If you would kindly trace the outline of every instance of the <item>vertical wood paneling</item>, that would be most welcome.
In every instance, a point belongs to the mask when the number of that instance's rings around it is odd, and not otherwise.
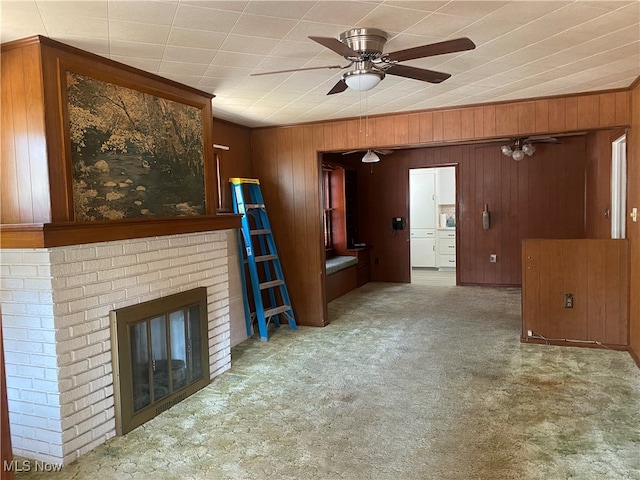
[[[549,100],[549,132],[561,132],[565,131],[565,119],[566,115],[565,100],[564,98],[555,98]]]
[[[605,292],[607,288],[607,250],[605,242],[589,242],[587,245],[588,250],[587,257],[589,263],[588,267],[586,292]],[[606,336],[606,326],[604,322],[600,321],[605,315],[606,304],[614,302],[607,302],[606,295],[587,295],[587,329],[586,338],[600,339],[609,343]],[[617,265],[620,259],[616,259]]]
[[[564,107],[565,127],[563,130],[569,131],[578,130],[578,102],[577,97],[568,97],[564,99]]]
[[[493,105],[483,106],[484,132],[484,136],[489,138],[495,136],[496,136],[496,107]]]
[[[616,93],[608,93],[599,95],[599,127],[606,127],[615,126],[616,116]]]
[[[409,144],[415,144],[420,142],[420,113],[408,114],[408,140],[407,138]]]
[[[433,111],[433,141],[437,142],[444,140],[444,126],[443,111]]]
[[[229,151],[216,151],[219,158],[220,168],[220,183],[221,201],[220,210],[226,212],[232,212],[233,210],[229,178],[236,177],[251,177],[251,133],[249,128],[213,118],[213,137],[214,143],[229,146]]]
[[[482,138],[485,136],[484,129],[484,107],[473,107],[474,121],[474,138]]]
[[[14,50],[2,53],[2,66],[0,70],[2,86],[0,90],[2,105],[0,110],[2,147],[1,154],[0,197],[0,211],[3,223],[14,223],[29,222],[25,219],[21,221],[18,188],[30,187],[31,182],[28,178],[19,182],[17,172],[17,153],[16,136],[18,127],[14,126],[14,121],[20,125],[21,109],[19,104],[14,105],[14,96],[16,104],[19,100],[13,93],[14,88],[13,83],[14,71],[20,71],[22,66],[22,52]],[[25,185],[24,180],[29,182]]]
[[[475,135],[475,123],[474,108],[466,108],[461,110],[461,139],[465,140],[469,139],[473,139]]]
[[[606,344],[623,346],[627,345],[628,317],[627,313],[628,271],[628,242],[624,240],[544,240],[537,239],[523,241],[522,261],[524,270],[522,295],[523,313],[523,330],[530,330],[552,340],[600,341]],[[574,308],[564,308],[564,298],[567,293],[573,294]]]
[[[599,108],[599,95],[585,95],[583,96],[577,97],[577,128],[582,129],[597,128],[599,125],[600,106]]]
[[[423,112],[419,114],[420,130],[420,142],[430,142],[434,140],[433,127],[433,112]]]
[[[479,231],[481,224],[482,199],[476,198],[479,188],[485,189],[483,165],[473,146],[460,147],[457,153],[451,150],[445,156],[442,149],[451,147],[425,148],[414,151],[396,151],[394,155],[373,166],[361,166],[363,208],[369,212],[371,225],[360,228],[362,232],[368,229],[370,236],[361,240],[373,245],[372,260],[378,255],[380,264],[372,267],[375,279],[401,281],[406,274],[393,268],[398,265],[399,255],[404,255],[407,244],[395,244],[400,237],[385,239],[381,237],[389,233],[389,224],[391,216],[406,215],[406,183],[402,173],[393,170],[392,165],[402,168],[436,165],[443,159],[458,165],[459,192],[458,219],[458,274],[462,284],[484,283],[487,268],[495,268],[495,282],[507,285],[518,285],[521,281],[520,243],[522,239],[543,235],[562,238],[584,235],[584,140],[565,137],[561,145],[539,145],[537,155],[517,163],[501,155],[497,144],[490,164],[491,174],[500,180],[496,192],[496,239],[487,244]],[[443,110],[391,116],[386,122],[382,116],[369,119],[369,140],[362,141],[364,135],[357,136],[359,143],[354,145],[353,121],[347,121],[346,149],[361,148],[364,144],[386,146],[395,145],[397,135],[407,138],[407,142],[429,143],[443,141],[445,136],[445,115]],[[335,146],[334,139],[325,138],[333,133],[322,122],[305,128],[305,177],[307,197],[306,204],[316,212],[316,219],[308,209],[306,224],[302,226],[317,243],[312,258],[322,257],[316,152]],[[473,114],[473,135],[477,138],[488,138],[504,134],[497,134],[497,121],[501,124],[501,132],[506,131],[509,115],[498,120],[497,107],[506,108],[507,113],[511,112],[512,126],[518,123],[518,108],[515,102],[505,107],[490,105],[460,109],[460,136],[470,127],[471,110]],[[577,130],[577,96],[535,102],[536,130],[543,129],[544,122],[538,121],[547,109],[548,133]],[[321,324],[326,317],[323,302],[319,300],[307,321],[312,325],[315,318]],[[313,297],[317,288],[322,292],[323,282],[314,281],[304,288],[305,295]],[[498,266],[489,266],[488,254],[491,247],[500,252]],[[294,282],[309,277],[305,269],[296,265]],[[299,214],[289,218],[280,218],[282,222],[295,222],[296,235],[300,235]],[[262,170],[282,166],[270,164],[268,158]],[[529,207],[531,202],[539,203],[531,210],[537,218],[531,218]],[[396,117],[402,118],[399,128],[394,125]],[[622,103],[624,96],[616,94],[616,101]],[[276,129],[269,129],[269,135],[275,135]],[[256,164],[262,161],[259,153],[256,157]],[[313,140],[313,146],[306,140],[309,135]],[[271,149],[265,140],[265,151]],[[308,182],[314,182],[310,190]],[[569,207],[557,208],[561,204]]]
[[[403,145],[408,143],[409,139],[409,115],[399,115],[394,117],[393,122],[393,129],[394,135],[393,142],[389,145]]]
[[[375,126],[375,132],[373,136],[370,135],[370,140],[371,146],[387,146],[394,145],[394,136],[395,134],[393,117],[387,116],[382,117],[376,117],[372,120]],[[372,119],[368,120],[371,124]]]
[[[443,139],[448,141],[455,140],[459,140],[462,138],[461,129],[461,115],[460,110],[447,110],[443,112]]]
[[[530,134],[536,131],[536,107],[535,102],[522,102],[517,105],[518,117],[518,134]]]
[[[535,133],[545,133],[550,131],[549,126],[549,100],[539,100],[534,102],[535,104]]]
[[[615,123],[617,126],[628,125],[629,123],[630,115],[631,97],[630,93],[625,91],[626,92],[616,92],[615,97],[615,114],[616,116]]]
[[[500,104],[495,107],[495,134],[499,136],[512,135],[518,134],[518,104]]]

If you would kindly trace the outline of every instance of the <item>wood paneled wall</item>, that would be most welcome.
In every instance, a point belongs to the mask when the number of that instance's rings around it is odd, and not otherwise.
[[[252,163],[253,175],[260,178],[270,217],[298,321],[303,325],[323,325],[327,323],[326,306],[324,299],[324,271],[319,193],[319,152],[350,150],[368,147],[409,146],[496,138],[514,135],[551,134],[627,126],[630,121],[630,92],[626,90],[554,98],[370,117],[367,121],[356,119],[252,130]],[[531,185],[518,185],[518,195],[535,185],[532,176]],[[557,186],[567,179],[564,174],[553,180]],[[565,209],[559,212],[560,217],[574,215]],[[527,207],[537,212],[538,203]],[[493,277],[489,274],[486,279],[490,284]]]
[[[214,118],[213,123],[213,143],[230,147],[228,151],[216,149],[217,161],[219,164],[220,199],[219,212],[233,212],[230,184],[229,185],[229,178],[237,177],[246,178],[251,178],[251,155],[250,128],[222,120]]]
[[[3,50],[0,59],[2,108],[0,113],[2,129],[1,138],[2,151],[0,169],[0,212],[1,222],[5,224],[18,224],[41,223],[50,221],[51,217],[46,139],[42,73],[40,57],[40,45],[34,43],[19,49]]]
[[[454,146],[399,150],[372,167],[363,164],[359,171],[359,181],[363,189],[362,194],[367,205],[360,231],[366,233],[362,239],[372,246],[372,258],[379,258],[372,266],[372,280],[410,282],[409,239],[410,224],[403,232],[390,230],[391,217],[398,216],[409,218],[408,191],[409,169],[433,166],[457,165],[457,271],[459,284],[520,285],[521,280],[520,241],[526,238],[584,238],[584,201],[585,141],[583,136],[563,138],[560,144],[539,144],[534,156],[518,162],[501,154],[500,144]],[[491,229],[482,229],[482,211],[486,203],[491,213]],[[498,262],[489,263],[489,254],[496,254]]]
[[[640,367],[640,295],[637,294],[640,290],[640,222],[634,222],[627,216],[627,237],[630,241],[631,251],[630,293],[630,297],[630,351],[636,362]],[[632,104],[631,109],[632,113],[631,124],[627,139],[628,190],[627,197],[627,213],[635,207],[640,209],[640,81],[636,81],[632,93]]]
[[[527,240],[523,241],[522,262],[524,271],[522,292],[523,322],[522,339],[527,342],[527,331],[531,330],[535,336],[539,334],[560,344],[563,340],[598,341],[608,345],[628,346],[629,244],[627,240],[584,239],[580,240]],[[566,293],[573,294],[574,308],[565,308],[564,299]]]

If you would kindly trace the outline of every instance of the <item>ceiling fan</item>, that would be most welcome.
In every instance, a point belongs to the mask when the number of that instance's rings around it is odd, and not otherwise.
[[[512,157],[516,162],[521,160],[526,156],[532,156],[536,150],[534,144],[537,143],[553,143],[555,144],[560,143],[555,137],[545,136],[532,136],[528,137],[512,138],[509,144],[505,144],[501,146],[501,151],[504,155]]]
[[[383,48],[387,40],[387,33],[381,30],[373,28],[354,28],[340,34],[339,38],[312,36],[307,37],[342,56],[351,63],[345,66],[334,65],[274,71],[251,74],[252,76],[322,69],[347,69],[355,65],[354,69],[344,72],[341,78],[326,95],[330,95],[342,92],[349,88],[360,91],[366,91],[373,88],[388,74],[437,84],[449,78],[451,74],[399,64],[403,61],[475,49],[475,44],[466,37],[424,45],[388,53],[383,53]]]
[[[380,157],[377,155],[388,155],[394,152],[391,150],[385,150],[371,149],[371,148],[366,150],[366,152],[361,159],[362,163],[375,163],[380,161]],[[363,151],[364,150],[353,150],[351,151],[343,152],[342,155],[346,155]]]

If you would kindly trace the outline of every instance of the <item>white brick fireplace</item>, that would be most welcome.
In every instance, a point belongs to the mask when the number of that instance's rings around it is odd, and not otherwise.
[[[214,378],[230,367],[229,308],[229,287],[227,237],[233,242],[234,231],[223,231],[187,234],[42,249],[13,249],[0,251],[0,288],[11,433],[14,453],[31,459],[67,464],[115,435],[109,311],[198,287],[207,287],[208,307],[210,377]]]

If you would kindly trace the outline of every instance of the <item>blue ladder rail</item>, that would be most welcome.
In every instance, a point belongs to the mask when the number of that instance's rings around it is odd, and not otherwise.
[[[276,327],[280,327],[280,316],[284,317],[291,329],[297,329],[296,323],[270,224],[268,218],[258,179],[238,178],[229,178],[232,185],[232,196],[234,212],[242,215],[241,226],[241,233],[238,237],[238,249],[240,265],[240,275],[243,288],[243,300],[247,334],[250,338],[254,334],[253,324],[257,322],[260,339],[268,342],[268,328],[271,321]],[[250,283],[246,280],[245,264],[248,268]],[[251,295],[247,292],[250,284]]]

